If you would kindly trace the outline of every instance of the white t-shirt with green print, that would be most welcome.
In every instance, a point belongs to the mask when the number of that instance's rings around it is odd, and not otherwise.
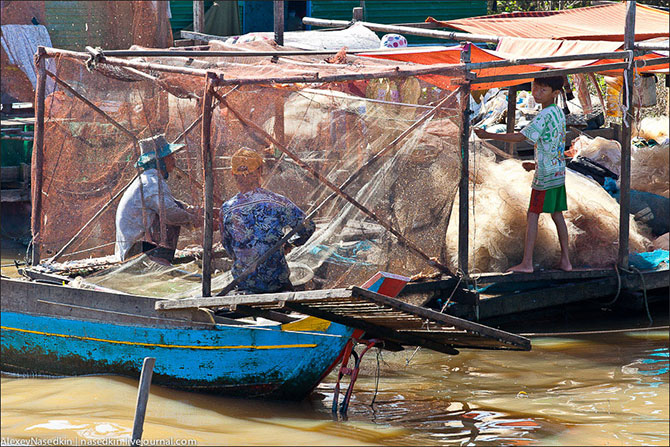
[[[535,156],[536,168],[531,188],[538,190],[545,190],[565,185],[565,175],[566,163],[564,154],[566,134],[566,122],[564,113],[555,103],[541,111],[521,132],[526,138],[535,144]]]

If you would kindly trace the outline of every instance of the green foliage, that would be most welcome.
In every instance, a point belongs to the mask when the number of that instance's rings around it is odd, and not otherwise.
[[[595,2],[591,0],[489,0],[489,14],[522,11],[546,11],[579,8],[588,6],[592,6]],[[670,8],[670,0],[647,0],[637,3],[654,6],[658,6],[666,8]]]

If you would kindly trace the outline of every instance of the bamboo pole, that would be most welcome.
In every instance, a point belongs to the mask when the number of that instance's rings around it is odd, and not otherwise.
[[[470,82],[474,84],[498,82],[516,80],[522,80],[546,77],[555,76],[564,76],[569,74],[603,72],[612,70],[623,69],[629,66],[627,62],[621,62],[619,63],[605,64],[566,69],[560,69],[531,72],[517,74],[479,77]],[[638,60],[633,63],[633,67],[643,67],[659,65],[670,61],[670,58],[663,57],[645,60]]]
[[[348,177],[338,188],[342,191],[357,178],[364,170],[394,147],[421,125],[439,111],[442,107],[455,101],[457,92],[454,92],[439,101],[431,110],[427,112],[385,147],[378,152]],[[257,258],[236,278],[219,292],[216,296],[223,296],[232,290],[242,281],[255,271],[258,265],[264,262],[276,251],[283,247],[286,242],[302,227],[300,225],[292,229],[273,246],[267,250],[264,254]],[[309,220],[315,216],[318,212],[321,209],[334,198],[338,196],[335,191],[328,196],[314,209],[306,216],[304,220]]]
[[[274,0],[274,16],[273,14],[274,22],[274,38],[277,45],[284,46],[284,0]]]
[[[35,113],[36,119],[35,123],[31,173],[31,197],[32,207],[31,218],[32,248],[31,265],[37,265],[40,261],[40,253],[42,198],[44,147],[45,94],[46,88],[46,70],[45,47],[39,46],[36,54],[37,74],[37,86],[35,96]]]
[[[474,63],[470,63],[466,64],[466,68],[470,70],[476,70],[490,68],[494,68],[524,65],[540,64],[547,63],[567,61],[584,60],[617,59],[626,59],[630,56],[627,52],[616,51],[618,52],[612,52],[592,53],[556,56],[525,58],[514,58],[505,60]]]
[[[283,84],[304,83],[319,83],[338,82],[384,78],[393,78],[414,76],[435,75],[439,75],[451,77],[458,77],[462,76],[463,70],[462,66],[451,64],[434,64],[436,65],[422,66],[421,68],[403,69],[397,66],[384,71],[365,73],[330,75],[322,76],[318,73],[300,76],[291,76],[270,78],[266,77],[242,78],[231,78],[219,79],[217,85],[237,85],[260,84],[272,84],[279,83]]]
[[[469,149],[470,125],[470,109],[469,105],[470,97],[470,83],[461,86],[461,103],[463,107],[462,117],[461,150],[461,165],[459,185],[459,218],[458,241],[458,265],[464,276],[468,276],[469,246]],[[471,58],[471,43],[466,43],[461,53],[461,62],[465,64],[469,63]]]
[[[436,64],[419,68],[402,69],[398,66],[392,67],[384,71],[350,74],[321,76],[317,73],[312,75],[279,77],[272,78],[266,77],[222,79],[222,74],[216,85],[236,85],[259,84],[288,83],[317,83],[338,82],[371,79],[383,77],[390,78],[427,75],[462,76],[463,67],[451,64]],[[114,66],[130,67],[142,70],[151,70],[195,76],[207,76],[208,70],[171,66],[145,62],[127,61],[122,59],[103,56],[98,62]],[[88,60],[91,56],[87,53],[79,53],[65,50],[47,49],[48,53],[53,57],[63,55],[82,60]]]
[[[407,35],[413,35],[440,39],[477,42],[498,43],[500,37],[498,36],[473,34],[416,28],[407,26],[389,25],[360,21],[358,23],[373,31],[377,31],[387,33],[397,33]],[[303,24],[322,27],[348,27],[352,22],[341,20],[330,20],[307,17],[303,17]]]
[[[204,77],[208,74],[207,70],[196,69],[192,68],[171,66],[153,63],[133,61],[125,61],[127,60],[112,57],[102,56],[99,62],[110,65],[128,67],[144,70],[152,70],[171,73],[189,75],[191,76]],[[87,60],[91,57],[89,53],[76,52],[72,51],[48,48],[46,53],[51,57],[55,57],[60,55],[81,60]]]
[[[670,44],[667,42],[650,43],[652,42],[647,43],[641,42],[643,43],[635,43],[634,48],[638,50],[653,51],[657,50],[662,51],[670,51]]]
[[[448,267],[432,259],[414,244],[389,224],[356,200],[332,183],[312,167],[308,165],[276,139],[255,123],[245,118],[236,110],[230,106],[225,98],[221,97],[218,93],[213,92],[214,96],[232,112],[237,118],[241,122],[252,129],[272,143],[299,166],[310,174],[338,195],[346,200],[381,225],[392,234],[404,245],[425,261],[430,265],[449,275],[454,276]]]
[[[204,184],[203,188],[204,202],[203,254],[202,265],[202,296],[207,297],[211,296],[211,277],[213,233],[213,160],[211,144],[212,98],[213,86],[217,76],[213,73],[207,75],[203,97],[202,128],[201,140],[202,146],[203,174]],[[225,101],[225,98],[221,97],[218,99]]]
[[[634,82],[634,70],[627,66],[624,70],[624,114],[622,119],[621,138],[621,159],[620,192],[619,202],[620,206],[619,237],[618,266],[622,268],[628,268],[629,256],[629,231],[630,209],[630,181],[631,135],[634,112],[633,98]],[[636,0],[628,1],[624,37],[624,50],[633,50],[635,43],[635,26]]]

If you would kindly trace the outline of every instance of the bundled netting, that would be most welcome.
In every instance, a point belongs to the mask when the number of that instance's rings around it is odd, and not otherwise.
[[[497,163],[494,154],[475,143],[471,155],[470,174],[471,184],[469,200],[470,204],[469,263],[471,270],[480,272],[501,271],[519,263],[523,257],[524,237],[526,226],[526,215],[530,198],[533,173],[524,170],[519,160],[509,159]],[[566,185],[568,208],[564,213],[569,235],[569,249],[572,265],[605,268],[615,265],[618,251],[619,204],[595,181],[572,170],[566,170]],[[560,248],[555,226],[548,214],[541,214],[534,254],[534,264],[547,268],[552,268],[559,262]],[[630,252],[645,252],[651,247],[650,233],[647,227],[630,217]],[[447,234],[447,245],[450,256],[449,263],[453,266],[457,261],[458,229],[456,215],[452,215]]]
[[[361,283],[379,270],[407,275],[436,270],[429,259],[445,264],[449,257],[445,237],[459,178],[463,93],[457,86],[465,71],[454,69],[450,75],[414,76],[412,64],[339,56],[329,62],[306,57],[254,58],[156,58],[147,62],[214,70],[225,80],[214,87],[210,140],[213,153],[214,204],[216,208],[238,192],[231,174],[231,155],[243,146],[262,154],[265,160],[263,187],[289,198],[315,221],[317,229],[309,241],[287,255],[294,285],[303,283],[309,288],[328,288]],[[46,258],[68,245],[60,261],[113,255],[116,235],[114,220],[121,190],[138,174],[135,164],[139,155],[137,140],[164,132],[168,141],[184,143],[187,147],[176,154],[176,168],[167,181],[171,193],[182,202],[197,207],[203,207],[202,119],[205,78],[175,73],[130,70],[102,62],[89,64],[90,72],[80,58],[57,58],[57,76],[108,116],[95,111],[61,83],[46,99],[42,231],[37,239]],[[183,296],[199,294],[201,229],[182,227],[178,247],[182,253],[194,253],[194,261],[176,266],[163,266],[142,255],[86,279],[101,286],[163,296]],[[231,280],[230,259],[221,246],[218,228],[214,235],[214,273],[211,287],[215,293]],[[389,73],[363,80],[320,82],[297,82],[302,78],[308,80],[333,78],[342,74]]]

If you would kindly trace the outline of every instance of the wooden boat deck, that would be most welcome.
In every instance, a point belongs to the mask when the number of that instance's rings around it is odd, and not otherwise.
[[[459,353],[455,348],[530,350],[530,341],[523,337],[429,309],[417,306],[358,287],[352,287],[344,289],[335,289],[299,292],[288,292],[272,294],[232,295],[217,297],[197,298],[157,301],[156,310],[192,309],[206,307],[221,308],[232,311],[252,308],[263,311],[286,309],[340,323],[366,332],[366,337],[383,339],[392,350],[394,344],[401,345],[423,346],[436,351],[451,354]]]
[[[667,265],[655,270],[635,271],[619,271],[612,269],[578,269],[568,272],[557,270],[540,271],[528,274],[516,273],[484,273],[472,276],[466,280],[472,290],[455,294],[447,311],[453,316],[487,322],[503,318],[512,318],[514,315],[588,300],[623,295],[619,300],[624,303],[634,299],[634,294],[662,288],[668,288],[670,281],[670,272]],[[408,295],[414,293],[424,293],[425,297],[424,306],[433,300],[448,297],[454,289],[456,282],[452,277],[423,283],[408,284],[400,295]]]

